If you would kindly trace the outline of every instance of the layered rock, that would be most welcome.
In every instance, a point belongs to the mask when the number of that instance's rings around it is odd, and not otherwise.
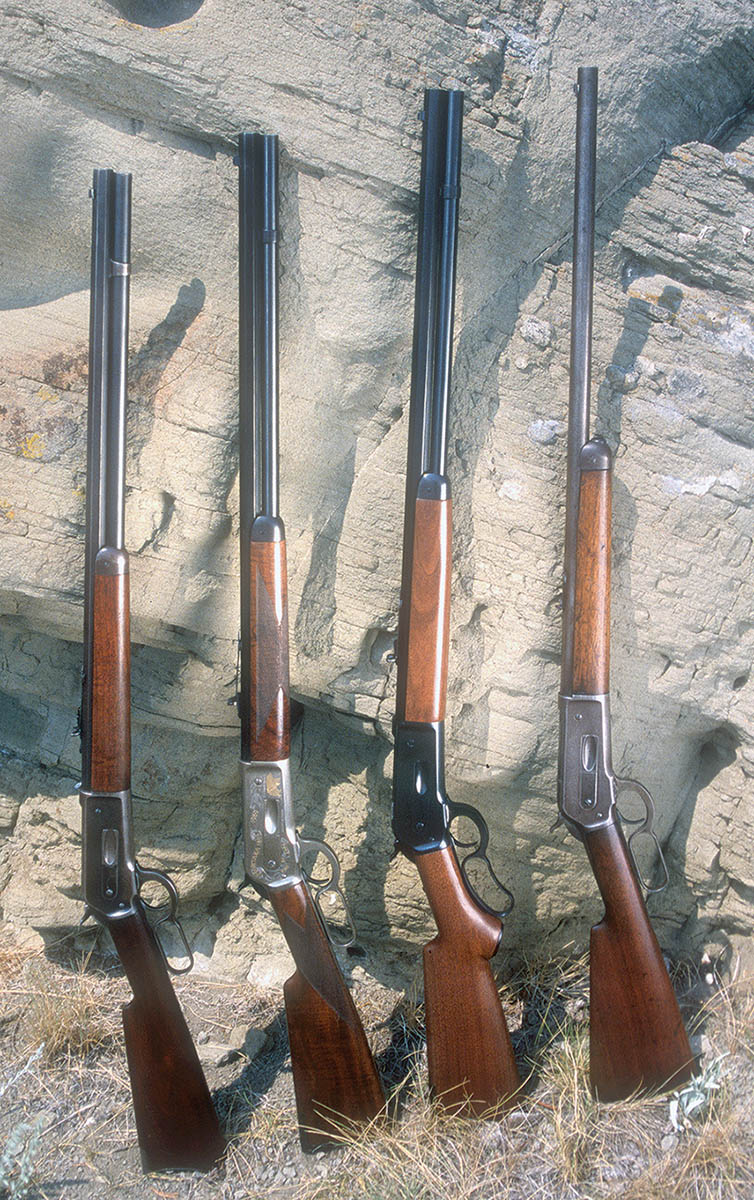
[[[674,884],[652,904],[664,942],[678,950],[743,948],[754,921],[751,804],[754,763],[752,509],[754,494],[752,267],[754,132],[744,109],[754,86],[749,4],[660,5],[440,3],[169,3],[50,0],[46,5],[0,3],[0,84],[6,169],[0,212],[5,275],[0,283],[0,498],[2,639],[0,904],[14,925],[55,936],[79,920],[76,714],[81,644],[91,169],[105,165],[135,172],[126,529],[132,564],[135,817],[142,856],[175,874],[202,957],[214,969],[278,976],[288,965],[269,911],[240,893],[235,684],[237,626],[236,185],[232,143],[241,128],[281,134],[281,495],[288,536],[294,690],[307,712],[293,749],[300,824],[339,848],[370,971],[412,970],[431,925],[414,868],[389,856],[390,745],[411,336],[422,86],[463,86],[466,98],[450,468],[454,492],[454,563],[447,772],[452,796],[478,804],[491,826],[493,860],[518,897],[505,937],[517,949],[582,940],[599,909],[580,847],[553,830],[569,314],[575,70],[586,62],[600,65],[598,236],[594,325],[594,423],[616,450],[612,675],[616,768],[652,789]]]

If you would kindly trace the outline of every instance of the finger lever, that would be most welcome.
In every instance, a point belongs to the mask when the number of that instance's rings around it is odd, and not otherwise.
[[[651,794],[643,785],[634,780],[615,777],[616,804],[621,792],[633,792],[638,795],[645,807],[644,817],[633,818],[625,816],[618,805],[618,814],[623,824],[637,826],[628,837],[627,844],[634,872],[641,885],[648,894],[661,893],[669,884],[669,873],[664,854],[654,829],[655,807]],[[644,877],[638,863],[633,845],[634,838],[646,834],[653,842],[660,865],[660,882],[654,885]]]
[[[484,911],[502,921],[509,915],[514,906],[514,898],[511,892],[501,881],[494,870],[487,853],[489,841],[489,829],[481,813],[473,806],[447,800],[451,826],[456,818],[467,818],[475,827],[478,834],[478,840],[464,841],[454,835],[451,828],[450,832],[456,849],[469,851],[466,855],[459,854],[459,865],[464,884],[474,900]],[[504,906],[499,909],[492,908],[480,895],[469,879],[467,864],[475,860],[483,862],[494,884],[506,898]]]
[[[324,842],[316,839],[298,838],[301,851],[301,871],[310,890],[315,906],[331,940],[335,946],[344,949],[354,944],[357,934],[351,912],[340,884],[341,867],[338,858],[330,846]],[[337,926],[329,921],[323,910],[322,899],[329,893],[337,896],[343,909],[347,931],[347,937],[340,936]],[[318,877],[306,869],[305,862],[306,855],[313,855],[312,866],[321,854],[329,865],[325,876]]]
[[[163,916],[153,922],[152,927],[160,950],[168,970],[175,975],[187,974],[194,966],[194,956],[181,923],[176,914],[179,898],[177,889],[171,878],[163,872],[156,869],[143,867],[136,862],[136,876],[137,892],[145,908],[153,912],[160,910],[167,904],[168,910]],[[160,927],[165,925],[174,927],[185,953],[180,956],[188,959],[187,966],[176,967],[168,959],[159,931]],[[167,893],[167,900],[157,904],[150,903],[141,896],[141,891],[144,884],[150,881],[154,882],[163,887]]]

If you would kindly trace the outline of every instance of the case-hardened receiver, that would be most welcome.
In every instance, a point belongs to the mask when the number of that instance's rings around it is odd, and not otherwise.
[[[293,886],[305,881],[331,941],[338,946],[347,947],[356,940],[356,932],[351,914],[340,886],[340,862],[331,847],[320,840],[300,838],[295,827],[289,759],[271,762],[241,762],[245,852],[244,860],[247,877],[253,885],[262,891]],[[324,910],[323,901],[328,895],[338,900],[348,934],[343,939]],[[321,857],[326,863],[323,874],[314,872]]]
[[[398,850],[419,854],[443,849],[452,844],[458,853],[459,865],[465,885],[479,907],[502,920],[513,908],[513,896],[496,875],[488,856],[489,829],[480,812],[471,805],[454,803],[447,796],[445,789],[443,723],[422,723],[400,722],[395,725],[393,787],[393,829]],[[500,909],[492,907],[481,897],[469,878],[467,865],[470,861],[483,864],[504,902]],[[472,840],[463,840],[453,832],[453,822],[457,820],[466,820],[475,827],[476,835]]]
[[[153,926],[157,941],[168,969],[176,976],[190,971],[193,965],[193,954],[181,924],[176,915],[179,898],[175,885],[168,875],[156,869],[142,867],[135,858],[132,835],[131,794],[129,790],[107,793],[81,789],[79,795],[83,810],[83,844],[82,865],[83,889],[87,915],[92,914],[104,925],[132,914],[138,905],[156,913],[167,905],[167,911],[155,921]],[[181,956],[188,959],[187,966],[175,967],[168,959],[159,934],[162,925],[171,925],[175,930],[183,947]],[[166,890],[167,900],[160,904],[149,903],[141,895],[141,889],[146,882],[157,883]]]
[[[663,852],[653,827],[655,812],[654,802],[648,790],[635,780],[618,777],[614,774],[611,756],[611,727],[608,695],[560,695],[560,746],[558,788],[558,800],[560,816],[572,834],[581,840],[586,832],[613,824],[619,819],[622,824],[636,826],[628,837],[628,846],[636,875],[647,892],[660,892],[667,886],[669,876]],[[659,884],[653,884],[644,878],[635,857],[633,840],[643,834],[651,839],[659,861],[661,874]],[[632,792],[637,795],[644,807],[644,815],[637,818],[627,816],[619,811],[620,794]]]

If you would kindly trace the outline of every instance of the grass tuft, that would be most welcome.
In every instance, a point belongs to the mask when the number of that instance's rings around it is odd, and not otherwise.
[[[83,958],[76,970],[67,974],[64,980],[52,985],[44,970],[35,964],[28,970],[26,981],[31,997],[23,1019],[24,1034],[30,1048],[43,1047],[42,1054],[44,1061],[51,1063],[62,1058],[83,1058],[109,1044],[119,1031],[119,1023],[113,1011],[106,978],[99,974],[88,972],[88,958]]]

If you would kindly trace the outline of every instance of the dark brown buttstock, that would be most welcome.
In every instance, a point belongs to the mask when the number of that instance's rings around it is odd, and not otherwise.
[[[125,551],[106,548],[99,552],[95,560],[92,608],[91,772],[90,788],[106,792],[126,790],[130,787],[131,750],[130,739],[130,634],[128,557]]]
[[[145,1171],[174,1169],[191,1170],[210,1170],[224,1152],[225,1144],[196,1050],[174,991],[154,933],[144,913],[109,922],[108,927],[135,997],[123,1009],[124,1032],[138,1138]]]
[[[585,845],[606,909],[604,920],[592,928],[590,956],[590,1074],[592,1089],[602,1101],[622,1099],[639,1089],[664,1089],[677,1086],[691,1076],[695,1065],[678,1004],[629,856],[624,836],[619,824],[585,832]]]
[[[282,889],[270,889],[269,896],[297,966],[296,972],[285,984],[284,993],[302,1149],[310,1152],[338,1142],[349,1125],[370,1122],[383,1110],[385,1102],[381,1084],[362,1024],[307,887],[301,883]]]
[[[412,722],[438,722],[444,720],[446,697],[449,631],[451,552],[451,500],[418,499],[416,503],[410,603],[406,656],[407,670],[404,720]]]
[[[413,855],[438,928],[438,934],[424,949],[424,982],[429,1078],[433,1091],[444,1107],[451,1110],[468,1108],[479,1114],[503,1102],[511,1103],[521,1084],[500,999],[489,962],[498,947],[502,931],[501,921],[478,908],[467,892],[453,847]]]
[[[580,489],[574,615],[573,681],[572,690],[574,694],[595,695],[607,694],[609,687],[611,504],[611,472],[607,470],[582,471]]]
[[[285,541],[251,541],[250,548],[250,594],[251,598],[250,621],[251,686],[250,707],[250,760],[279,762],[290,756],[290,719],[287,585]]]

